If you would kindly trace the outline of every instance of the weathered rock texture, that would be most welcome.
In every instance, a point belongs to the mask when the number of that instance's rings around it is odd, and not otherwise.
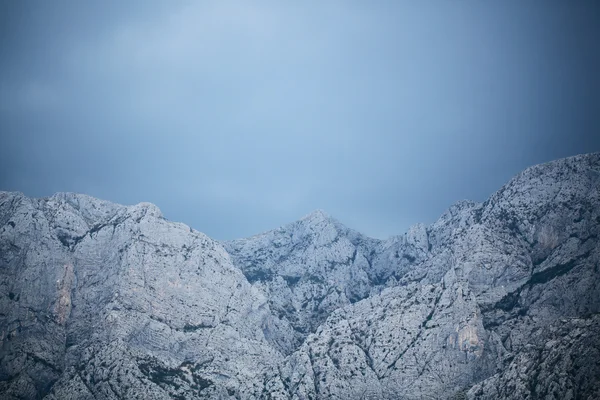
[[[17,193],[0,192],[0,398],[12,399],[183,399],[202,398],[273,399],[500,399],[600,399],[600,157],[598,153],[564,159],[526,169],[483,203],[457,202],[432,226],[416,225],[404,235],[381,241],[362,236],[319,211],[282,228],[246,239],[220,243],[180,223],[166,221],[155,206],[146,203],[125,207],[78,194],[58,194],[50,198],[32,199]]]

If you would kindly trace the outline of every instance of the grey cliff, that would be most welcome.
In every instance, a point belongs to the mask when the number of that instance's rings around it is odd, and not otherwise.
[[[367,238],[319,210],[287,226],[246,239],[219,243],[185,225],[165,220],[156,206],[146,203],[126,207],[79,194],[63,193],[37,200],[18,193],[0,192],[0,398],[13,399],[385,399],[600,399],[600,152],[563,159],[525,169],[482,204],[463,200],[450,207],[433,225],[413,225],[406,234],[383,240]]]

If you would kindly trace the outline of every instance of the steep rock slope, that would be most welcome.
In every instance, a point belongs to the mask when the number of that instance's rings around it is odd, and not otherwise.
[[[126,207],[75,194],[60,194],[44,199],[31,199],[17,193],[0,192],[0,397],[35,399],[203,398],[276,399],[566,398],[599,398],[600,390],[598,355],[600,351],[600,253],[598,237],[600,222],[600,154],[588,154],[533,167],[519,174],[484,203],[458,202],[431,226],[416,225],[403,235],[383,241],[361,236],[319,210],[282,228],[246,239],[219,243],[182,224],[166,221],[155,206],[147,203]]]
[[[463,397],[484,398],[539,398],[550,394],[565,398],[596,398],[600,387],[596,367],[568,369],[567,365],[584,365],[597,354],[600,339],[597,320],[600,307],[599,243],[600,201],[600,154],[571,158],[533,167],[518,175],[483,204],[461,202],[454,206],[427,230],[428,251],[423,261],[414,266],[392,287],[361,301],[334,311],[324,324],[320,326],[269,380],[272,398],[377,398],[402,399]],[[574,336],[565,334],[570,326],[577,326],[580,333]],[[544,349],[556,359],[551,366],[543,355]],[[563,356],[560,349],[571,349]]]
[[[308,215],[296,222],[253,237],[223,243],[235,265],[239,267],[250,282],[268,298],[270,308],[279,324],[269,328],[269,340],[286,355],[293,351],[336,309],[354,303],[380,291],[386,286],[393,285],[428,255],[427,229],[421,224],[412,227],[407,234],[384,241],[369,238],[344,226],[336,220],[319,210]]]
[[[148,204],[125,207],[74,194],[60,194],[47,199],[29,199],[19,194],[1,193],[0,198],[2,225],[0,232],[0,285],[2,349],[0,356],[0,391],[4,398],[39,398],[45,396],[58,399],[113,398],[179,398],[227,396],[257,390],[251,386],[260,384],[256,377],[281,359],[281,355],[268,345],[260,328],[270,317],[266,300],[229,261],[229,256],[218,243],[184,225],[165,221],[155,206]]]
[[[296,222],[275,230],[250,238],[224,243],[234,262],[242,271],[248,280],[269,299],[270,308],[280,320],[279,326],[268,327],[272,343],[287,354],[296,349],[309,333],[315,330],[333,310],[368,296],[372,286],[369,274],[375,249],[380,244],[376,240],[367,238],[346,228],[321,211],[317,211]]]

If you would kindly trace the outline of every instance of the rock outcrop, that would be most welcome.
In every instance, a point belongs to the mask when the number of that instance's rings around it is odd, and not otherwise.
[[[99,201],[82,195],[62,194],[46,199],[30,199],[19,194],[3,193],[0,198],[2,220],[1,239],[2,346],[0,376],[0,390],[6,398],[82,399],[87,398],[187,398],[199,396],[208,398],[233,396],[262,389],[260,375],[283,359],[282,355],[270,346],[261,329],[271,318],[266,298],[231,264],[229,256],[220,244],[182,224],[167,222],[155,206],[148,204],[125,207]]]
[[[413,226],[406,234],[385,240],[370,239],[348,228],[319,210],[292,224],[250,238],[220,243],[184,225],[165,220],[156,206],[146,203],[125,207],[78,194],[61,194],[36,200],[17,193],[0,192],[0,394],[7,399],[233,398],[244,399],[446,399],[600,398],[600,153],[554,161],[526,169],[483,203],[462,201],[449,208],[435,224]]]

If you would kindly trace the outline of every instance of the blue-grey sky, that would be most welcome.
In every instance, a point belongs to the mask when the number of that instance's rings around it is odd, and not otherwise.
[[[219,240],[243,237],[280,226],[321,208],[349,226],[377,238],[402,233],[414,222],[433,222],[450,204],[462,199],[482,201],[524,167],[569,155],[600,150],[600,4],[596,1],[166,1],[4,1],[0,2],[0,190],[21,191],[30,196],[47,196],[59,191],[80,192],[127,205],[147,200],[158,205],[167,218],[185,223]]]

